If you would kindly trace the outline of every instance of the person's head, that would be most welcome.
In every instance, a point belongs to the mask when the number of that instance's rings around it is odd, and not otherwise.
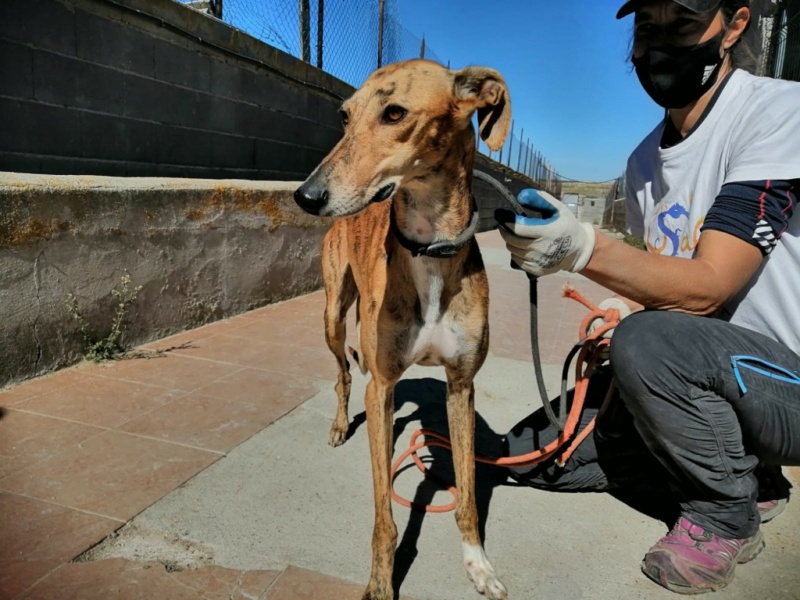
[[[617,19],[634,13],[634,30],[631,59],[644,88],[656,102],[667,108],[681,108],[701,96],[713,86],[720,76],[736,68],[752,69],[752,55],[743,37],[749,26],[750,19],[749,0],[628,0],[618,12]]]

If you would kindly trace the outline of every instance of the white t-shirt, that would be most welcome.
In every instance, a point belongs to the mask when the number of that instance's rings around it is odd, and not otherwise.
[[[672,147],[661,149],[660,143],[664,129],[663,122],[645,138],[629,158],[626,175],[627,219],[630,233],[643,238],[649,251],[669,256],[693,257],[704,219],[724,184],[732,182],[800,179],[800,83],[757,77],[738,69],[729,78],[710,111],[690,135]],[[749,283],[721,312],[720,317],[773,338],[800,353],[800,210],[796,210],[778,241]]]

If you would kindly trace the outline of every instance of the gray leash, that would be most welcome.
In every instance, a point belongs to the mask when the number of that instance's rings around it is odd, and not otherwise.
[[[563,431],[565,427],[566,417],[565,411],[567,395],[566,382],[569,362],[565,363],[564,369],[562,373],[561,396],[558,415],[556,415],[551,405],[544,382],[539,342],[538,323],[538,278],[526,272],[529,282],[530,330],[533,364],[539,392],[546,415],[551,425],[559,431]],[[473,169],[474,177],[488,184],[500,194],[516,214],[534,218],[541,217],[540,213],[524,208],[508,189],[496,179],[484,172]],[[519,269],[512,261],[512,268]],[[574,355],[575,347],[568,360]]]

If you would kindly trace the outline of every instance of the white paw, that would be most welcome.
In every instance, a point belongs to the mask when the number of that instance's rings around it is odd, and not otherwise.
[[[482,547],[478,546],[471,546],[463,544],[464,559],[464,563],[470,580],[474,583],[476,590],[491,600],[507,600],[508,597],[506,588],[498,578],[492,566],[486,557]]]

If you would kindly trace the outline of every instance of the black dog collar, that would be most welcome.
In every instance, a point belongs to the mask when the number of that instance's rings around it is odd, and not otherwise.
[[[449,258],[455,256],[460,249],[474,237],[477,231],[479,223],[479,213],[476,205],[473,203],[473,213],[468,227],[458,236],[452,240],[447,240],[439,241],[428,244],[424,244],[408,239],[402,232],[397,224],[393,207],[390,210],[390,229],[400,244],[402,246],[411,252],[412,256],[426,256],[432,258]]]

